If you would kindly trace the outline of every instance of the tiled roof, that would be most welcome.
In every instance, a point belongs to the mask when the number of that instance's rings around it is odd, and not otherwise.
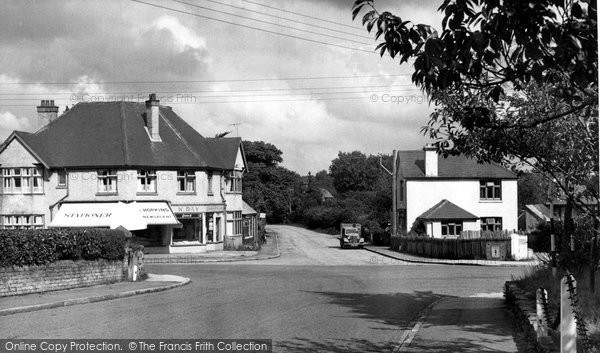
[[[446,158],[438,155],[438,178],[456,178],[460,179],[477,178],[517,179],[516,174],[505,168],[496,164],[490,163],[479,163],[475,160],[462,156],[449,156]],[[414,151],[399,151],[398,154],[400,172],[404,178],[426,178],[425,173],[425,151],[420,150]],[[436,177],[426,177],[430,179]]]
[[[35,133],[15,133],[49,168],[69,168],[138,166],[162,168],[174,167],[181,168],[233,169],[238,151],[241,145],[241,138],[230,138],[210,139],[202,136],[168,107],[160,105],[159,132],[162,142],[154,142],[150,140],[146,129],[143,115],[146,110],[144,103],[124,102],[95,102],[91,103],[79,103],[52,122]]]
[[[449,201],[444,199],[422,214],[417,219],[433,220],[456,219],[478,219],[478,217],[472,214]]]
[[[248,204],[244,201],[243,200],[242,209],[242,214],[245,215],[257,214],[257,212]]]
[[[542,204],[527,204],[529,205],[525,205],[525,208],[539,219],[545,221],[549,221],[553,217],[549,208]]]

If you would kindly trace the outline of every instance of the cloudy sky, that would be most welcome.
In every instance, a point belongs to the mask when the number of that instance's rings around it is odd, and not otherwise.
[[[141,0],[79,1],[3,1],[0,17],[0,139],[4,140],[13,130],[34,131],[39,127],[35,107],[41,99],[54,99],[61,111],[79,101],[116,100],[144,101],[149,93],[156,92],[162,104],[169,105],[205,137],[226,131],[248,140],[261,140],[272,143],[283,151],[283,165],[302,174],[327,169],[339,151],[359,150],[368,154],[389,153],[394,149],[418,149],[427,141],[420,131],[432,109],[410,81],[411,65],[400,66],[388,57],[381,58],[372,51],[376,43],[358,23],[351,21],[352,0]],[[435,11],[440,1],[389,1],[375,1],[378,9],[391,11],[406,20],[434,24],[440,23],[440,14]]]

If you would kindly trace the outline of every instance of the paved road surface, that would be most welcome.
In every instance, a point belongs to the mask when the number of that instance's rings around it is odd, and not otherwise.
[[[339,249],[336,237],[289,226],[270,226],[279,234],[281,257],[276,259],[233,263],[185,265],[148,265],[151,273],[167,273],[190,277],[193,282],[185,287],[163,292],[110,301],[8,316],[0,320],[0,336],[8,338],[180,338],[189,339],[212,338],[273,338],[276,352],[392,352],[405,329],[413,327],[411,322],[424,307],[441,298],[499,293],[503,284],[511,275],[520,273],[521,269],[406,264],[362,250]]]

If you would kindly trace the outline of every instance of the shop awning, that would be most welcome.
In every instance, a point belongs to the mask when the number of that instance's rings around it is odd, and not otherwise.
[[[116,229],[120,226],[129,230],[134,230],[145,229],[149,225],[180,225],[166,202],[134,202],[130,203],[116,202],[106,202],[104,203],[63,203],[53,220],[48,227],[108,227],[112,229]]]

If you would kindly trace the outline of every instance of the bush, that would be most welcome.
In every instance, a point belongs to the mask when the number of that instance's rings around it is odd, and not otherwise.
[[[94,260],[99,259],[116,260],[123,259],[125,255],[125,238],[121,231],[94,228],[68,229],[62,229],[22,230],[0,230],[0,267],[35,265],[42,265],[60,260]]]

